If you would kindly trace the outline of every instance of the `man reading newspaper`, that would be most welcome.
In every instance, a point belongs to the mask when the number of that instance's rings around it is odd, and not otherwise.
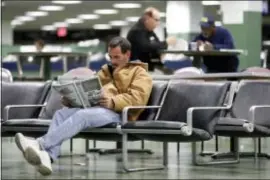
[[[71,138],[85,128],[94,127],[100,127],[113,122],[120,123],[121,121],[121,111],[127,106],[146,105],[150,96],[152,88],[152,79],[147,70],[147,64],[140,62],[129,62],[131,45],[130,45],[129,41],[121,37],[115,37],[109,42],[108,51],[111,61],[109,65],[104,65],[98,73],[102,86],[102,93],[99,101],[99,105],[89,108],[69,108],[70,103],[66,98],[62,99],[62,103],[67,106],[55,113],[48,131],[45,135],[35,140],[27,138],[20,133],[15,135],[15,141],[18,147],[22,152],[25,158],[28,162],[36,167],[37,171],[44,175],[50,175],[52,171],[51,163],[59,156],[61,144],[66,140]],[[136,120],[142,111],[143,110],[137,110],[132,112],[129,117],[129,120]]]

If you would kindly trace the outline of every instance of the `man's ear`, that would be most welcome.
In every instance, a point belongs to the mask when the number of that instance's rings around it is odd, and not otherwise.
[[[129,59],[131,55],[131,51],[127,51],[126,54],[128,57]]]

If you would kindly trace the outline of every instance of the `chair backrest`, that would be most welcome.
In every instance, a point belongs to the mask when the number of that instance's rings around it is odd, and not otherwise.
[[[11,82],[13,83],[6,82],[2,82],[2,95],[1,114],[3,117],[4,109],[7,105],[14,105],[35,104],[43,104],[44,102],[50,86],[51,82],[27,82],[23,81],[25,82]],[[41,108],[18,108],[11,110],[9,114],[9,119],[16,119],[33,118],[37,117],[38,113],[40,112]],[[6,118],[5,116],[4,119]]]
[[[1,78],[3,82],[13,82],[13,77],[11,73],[8,69],[2,68],[1,69]]]
[[[61,102],[61,96],[56,90],[51,87],[47,97],[45,101],[46,102],[46,106],[41,110],[39,116],[37,116],[41,119],[52,119],[53,116],[55,112],[63,107],[62,103]]]
[[[161,110],[158,120],[171,121],[186,122],[187,116],[187,111],[190,107],[213,106],[222,106],[225,100],[225,98],[230,86],[230,82],[213,82],[191,81],[186,81],[181,80],[177,81],[172,81],[169,87],[168,92]],[[220,114],[220,110],[200,110],[194,112],[193,117],[193,127],[196,128],[205,130],[212,134],[214,131],[214,127],[217,118]]]
[[[148,105],[160,105],[161,101],[162,98],[168,83],[167,81],[160,81],[156,80],[158,81],[153,81],[153,86],[152,90],[148,103]],[[142,113],[139,118],[139,120],[153,120],[155,118],[156,114],[159,111],[156,109],[145,109]]]
[[[249,110],[251,106],[256,105],[270,105],[270,80],[242,80],[244,81],[240,81],[239,85],[238,90],[235,97],[234,102],[231,113],[233,117],[238,118],[249,120]],[[267,109],[258,109],[258,111],[256,111],[255,120],[256,118],[256,124],[270,127],[270,113],[269,108]]]

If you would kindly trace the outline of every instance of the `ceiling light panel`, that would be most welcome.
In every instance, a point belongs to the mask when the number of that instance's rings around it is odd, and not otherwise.
[[[45,25],[47,26],[43,26],[42,25],[41,30],[48,31],[52,31],[57,29],[53,26],[51,25]]]
[[[112,7],[122,9],[127,9],[140,8],[141,6],[141,4],[137,3],[117,3],[112,5],[114,6]]]
[[[100,18],[100,16],[96,14],[82,14],[78,15],[78,18],[87,20],[98,19]]]
[[[110,23],[109,24],[113,26],[124,26],[128,25],[128,22],[119,20],[114,20],[116,21],[110,21]]]
[[[83,20],[82,19],[74,18],[69,18],[71,19],[66,19],[65,22],[70,24],[74,24],[83,23]]]
[[[15,26],[25,24],[21,21],[15,20],[12,20],[11,23],[12,26]]]
[[[130,22],[134,22],[138,21],[140,17],[134,16],[132,17],[127,17],[126,20]]]
[[[206,6],[215,5],[220,5],[220,1],[202,1],[202,4]]]
[[[92,26],[94,27],[92,28],[97,29],[111,29],[111,26],[108,24],[96,24]]]
[[[14,20],[23,21],[32,21],[37,20],[33,17],[29,16],[19,16],[14,18],[16,19]]]
[[[39,8],[38,9],[42,11],[60,11],[64,10],[64,7],[63,6],[59,6],[50,5],[46,6],[39,6]]]
[[[112,9],[98,9],[93,11],[95,12],[93,13],[97,14],[108,15],[113,14],[117,14],[118,12],[118,10]]]
[[[68,27],[68,23],[66,22],[56,22],[52,24],[54,25],[52,26],[57,27]]]
[[[26,16],[38,17],[43,16],[47,16],[48,14],[48,12],[42,11],[28,11],[30,12],[26,12]]]
[[[73,1],[68,0],[64,1],[52,1],[52,3],[59,4],[79,4],[82,2],[80,1]]]

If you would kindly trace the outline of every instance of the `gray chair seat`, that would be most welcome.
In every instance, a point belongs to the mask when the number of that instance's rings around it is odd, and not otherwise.
[[[185,124],[186,123],[179,122],[161,121],[162,120],[157,121],[153,121],[152,120],[148,121],[139,121],[129,122],[123,125],[122,128],[125,129],[155,129],[160,130],[158,129],[175,130],[180,130]]]
[[[135,136],[139,138],[144,138],[142,139],[149,140],[163,142],[163,141],[178,142],[180,141],[185,142],[195,141],[202,140],[209,140],[212,138],[211,134],[204,130],[196,128],[193,128],[192,131],[193,131],[191,136],[184,136],[180,134],[168,134],[164,133],[154,134],[153,133],[133,134]],[[155,130],[158,132],[161,130],[179,130],[186,125],[182,122],[159,121],[138,121],[136,122],[129,122],[123,125],[121,129],[139,129],[137,130],[148,129]]]
[[[248,121],[244,119],[232,118],[220,118],[215,128],[216,134],[222,136],[226,136],[231,137],[235,136],[236,137],[261,137],[266,136],[266,137],[270,135],[270,128],[267,128],[267,127],[255,124],[253,133],[247,132],[243,126],[245,122],[249,122]]]

